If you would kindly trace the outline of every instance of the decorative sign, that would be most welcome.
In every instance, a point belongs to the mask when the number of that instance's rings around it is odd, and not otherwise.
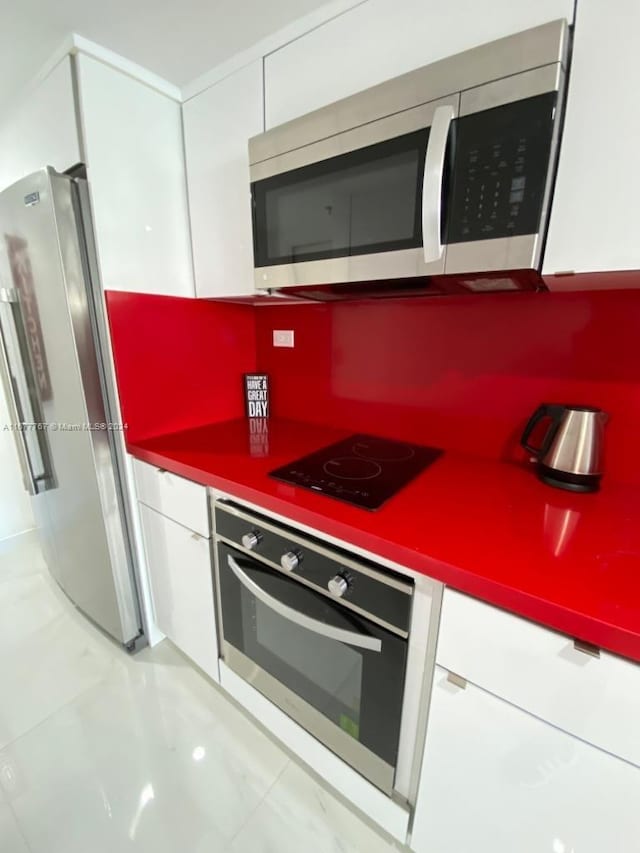
[[[5,235],[9,261],[14,285],[18,293],[24,324],[26,336],[40,399],[45,401],[51,399],[51,386],[38,307],[36,298],[32,268],[28,250],[28,245],[24,239],[9,235]]]
[[[244,374],[246,411],[248,418],[265,418],[269,416],[269,382],[268,375],[264,374]]]

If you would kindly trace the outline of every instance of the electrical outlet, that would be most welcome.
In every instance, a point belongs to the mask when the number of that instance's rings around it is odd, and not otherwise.
[[[283,347],[294,348],[294,330],[273,330],[273,347]]]

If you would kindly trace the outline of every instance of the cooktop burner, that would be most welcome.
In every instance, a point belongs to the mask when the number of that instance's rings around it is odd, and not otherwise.
[[[399,442],[362,434],[357,434],[322,449],[271,472],[270,476],[288,483],[311,489],[369,510],[378,509],[384,502],[436,460],[443,451],[439,449]]]

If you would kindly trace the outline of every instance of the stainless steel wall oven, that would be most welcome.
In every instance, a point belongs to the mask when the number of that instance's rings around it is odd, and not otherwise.
[[[222,657],[227,665],[379,788],[389,794],[393,791],[401,726],[409,631],[414,586],[412,581],[228,502],[215,502],[217,592],[221,617]]]

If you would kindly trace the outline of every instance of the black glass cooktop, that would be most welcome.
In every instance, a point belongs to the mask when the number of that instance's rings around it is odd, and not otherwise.
[[[307,488],[370,510],[378,509],[383,503],[435,461],[443,451],[439,449],[400,442],[362,434],[358,434],[326,447],[271,472],[270,476],[288,483]]]

